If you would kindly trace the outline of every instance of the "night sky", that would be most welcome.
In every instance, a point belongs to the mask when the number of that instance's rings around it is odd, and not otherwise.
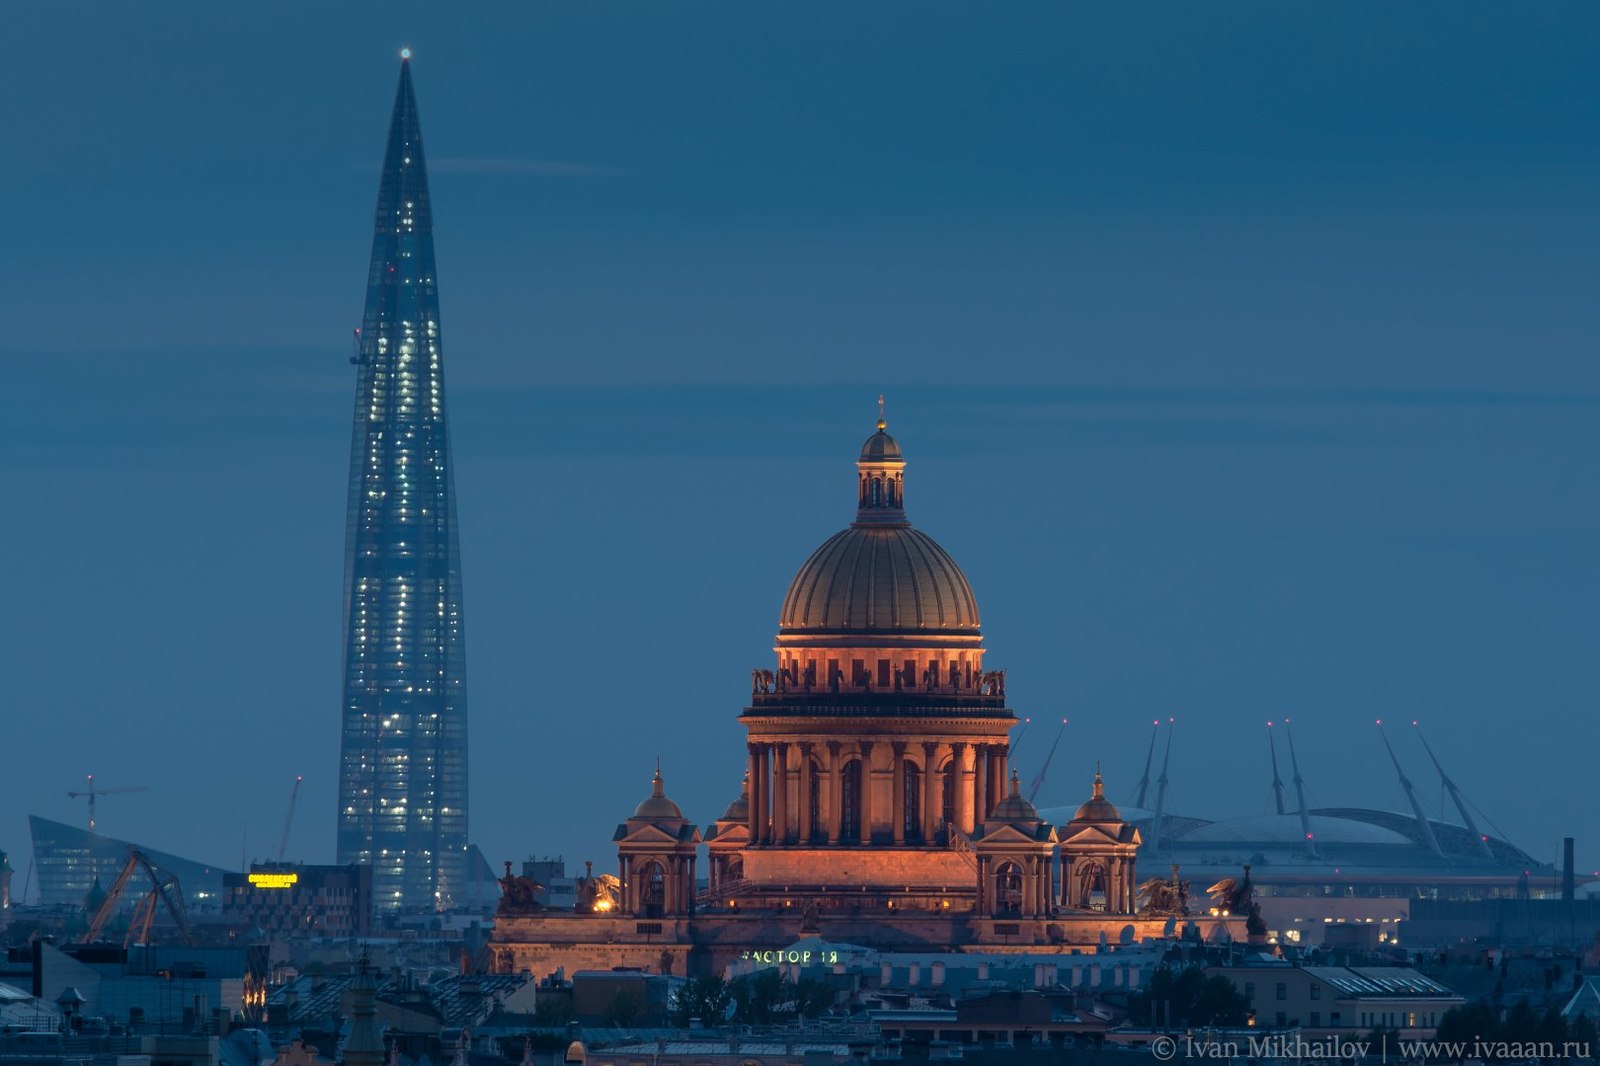
[[[1262,814],[1271,803],[1264,721],[1291,715],[1312,804],[1405,808],[1372,721],[1381,716],[1430,809],[1444,797],[1408,722],[1417,717],[1462,789],[1511,841],[1547,860],[1574,834],[1584,868],[1600,866],[1595,781],[1600,510],[1593,463],[1600,448],[1600,7],[1590,4],[562,4],[11,5],[0,16],[1,453],[6,490],[0,846],[26,878],[28,812],[81,824],[81,775],[151,790],[104,800],[101,831],[220,864],[274,852],[295,774],[306,776],[287,856],[332,861],[339,719],[341,580],[353,367],[379,167],[401,45],[411,47],[432,188],[465,586],[474,837],[492,862],[549,853],[612,868],[611,830],[645,794],[658,755],[670,793],[704,827],[738,794],[750,668],[767,665],[786,583],[811,550],[853,516],[855,455],[886,393],[890,427],[908,454],[907,511],[965,567],[1017,713],[1071,723],[1040,804],[1078,803],[1103,759],[1111,798],[1127,801],[1142,769],[1152,719],[1177,716],[1172,806],[1200,817]],[[1031,777],[1053,730],[1036,725],[1018,759]]]

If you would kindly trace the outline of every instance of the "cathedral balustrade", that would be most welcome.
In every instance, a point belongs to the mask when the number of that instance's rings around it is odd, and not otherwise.
[[[874,693],[868,699],[857,693],[825,693],[765,693],[752,696],[747,713],[781,713],[787,716],[814,716],[823,717],[854,716],[900,718],[936,717],[953,713],[1002,716],[1010,714],[1002,697],[965,694],[935,693]]]
[[[919,678],[895,666],[888,682],[875,681],[870,671],[858,671],[854,678],[847,678],[841,669],[833,668],[825,680],[820,679],[815,667],[774,669],[757,668],[751,670],[752,700],[761,703],[764,697],[795,698],[826,698],[830,703],[846,699],[898,697],[925,700],[929,697],[1005,702],[1006,670],[951,670],[943,678],[935,671],[925,671]]]

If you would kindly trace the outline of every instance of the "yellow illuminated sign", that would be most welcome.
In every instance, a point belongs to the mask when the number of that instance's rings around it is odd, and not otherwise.
[[[294,886],[298,881],[298,874],[293,872],[285,873],[273,873],[253,872],[248,875],[248,882],[256,888],[269,889],[284,889]]]

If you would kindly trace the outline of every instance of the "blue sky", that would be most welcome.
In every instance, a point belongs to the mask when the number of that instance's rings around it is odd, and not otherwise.
[[[1600,12],[1588,5],[1029,5],[694,4],[314,5],[7,8],[0,86],[2,302],[0,458],[11,497],[0,549],[13,565],[0,635],[7,685],[0,848],[26,856],[26,812],[81,821],[66,793],[84,774],[152,790],[105,801],[103,829],[216,862],[266,854],[278,836],[294,775],[306,775],[290,855],[331,860],[337,732],[340,578],[352,368],[377,174],[401,45],[413,61],[432,182],[468,616],[474,832],[492,861],[548,852],[610,864],[609,830],[644,795],[658,754],[672,795],[705,823],[737,793],[749,668],[767,663],[783,589],[808,552],[851,517],[853,457],[882,393],[908,458],[908,510],[967,570],[1018,712],[1073,721],[1041,801],[1076,802],[1100,758],[1115,800],[1132,793],[1153,717],[1178,716],[1174,802],[1203,817],[1261,813],[1271,801],[1262,723],[1291,714],[1314,805],[1404,806],[1371,721],[1419,719],[1463,790],[1519,845],[1544,857],[1575,834],[1584,866],[1600,867],[1592,794],[1600,515],[1590,464],[1599,444],[1600,210]],[[1396,746],[1432,809],[1443,798],[1414,738],[1396,731]]]

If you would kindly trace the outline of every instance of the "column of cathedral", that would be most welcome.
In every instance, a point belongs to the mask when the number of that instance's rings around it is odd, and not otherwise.
[[[1006,796],[1006,783],[1009,779],[1008,757],[1009,751],[1009,744],[1001,744],[996,746],[994,754],[995,760],[995,766],[990,776],[993,784],[994,794],[993,804],[997,804]]]
[[[936,844],[942,801],[937,766],[938,744],[924,741],[924,794],[922,806],[923,843],[930,846]]]
[[[841,744],[837,741],[827,741],[829,755],[828,788],[827,841],[830,845],[840,843],[842,828],[842,791]]]
[[[788,842],[788,796],[787,743],[773,744],[772,783],[771,788],[773,796],[772,813],[772,827],[770,833],[770,842],[777,844],[784,844]]]
[[[977,804],[974,821],[981,822],[989,816],[993,806],[988,773],[991,756],[990,746],[985,744],[975,745],[976,753],[974,764],[975,775],[973,789]]]
[[[863,845],[870,845],[872,841],[872,799],[873,787],[871,763],[871,755],[874,744],[870,741],[860,741],[859,745],[861,753],[860,764],[860,793],[859,797],[860,841]]]
[[[905,762],[906,742],[896,741],[891,743],[893,768],[891,806],[892,838],[894,844],[901,845],[905,844]]]
[[[749,837],[751,844],[758,844],[762,842],[765,822],[763,797],[765,778],[765,746],[758,743],[750,743],[748,747],[749,755],[749,793],[748,797]]]
[[[813,766],[811,742],[800,742],[798,746],[800,754],[800,765],[798,778],[797,803],[798,843],[805,846],[811,843],[814,832],[811,803]]]
[[[952,744],[953,753],[949,772],[954,775],[955,785],[955,808],[954,815],[956,824],[963,833],[972,834],[974,827],[974,810],[972,784],[973,773],[968,763],[968,757],[971,746],[963,741]]]

